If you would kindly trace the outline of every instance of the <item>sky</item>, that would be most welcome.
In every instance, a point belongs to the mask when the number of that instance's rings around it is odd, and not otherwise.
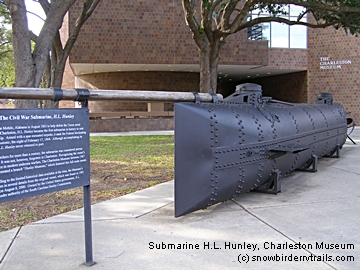
[[[42,27],[43,23],[43,21],[39,18],[33,15],[28,13],[28,19],[29,29],[33,31],[34,33],[38,35]],[[32,12],[38,15],[42,18],[45,18],[45,15],[42,8],[39,3],[36,2],[32,0],[25,0],[25,3],[27,10]]]

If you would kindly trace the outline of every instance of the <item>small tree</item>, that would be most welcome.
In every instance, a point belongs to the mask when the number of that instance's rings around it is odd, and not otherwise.
[[[343,28],[347,32],[354,34],[359,33],[360,25],[360,0],[329,0],[325,1],[311,0],[246,0],[201,0],[199,5],[197,0],[182,0],[186,23],[192,32],[194,41],[199,49],[200,59],[200,92],[216,93],[217,84],[217,73],[220,56],[220,52],[225,42],[226,37],[230,35],[258,24],[273,22],[283,23],[289,25],[302,25],[313,28],[324,28],[329,26],[333,26],[337,29]],[[303,8],[295,20],[287,19],[280,16],[288,14],[286,8],[289,5],[295,5]],[[248,19],[248,14],[253,11],[262,12],[266,11],[267,16]],[[303,19],[305,15],[312,15],[313,19],[305,22]]]
[[[74,44],[82,26],[92,13],[101,0],[77,0],[84,3],[82,12],[78,19],[68,40],[64,46],[61,45],[59,30],[62,25],[64,17],[76,0],[51,0],[37,0],[44,10],[46,17],[44,24],[38,37],[34,36],[28,29],[27,12],[24,0],[7,0],[2,2],[9,8],[12,21],[14,48],[15,69],[16,73],[15,86],[20,87],[39,87],[44,71],[49,60],[51,59],[51,80],[49,77],[50,86],[54,86],[61,87],[62,79],[66,61],[71,49]],[[16,108],[36,108],[38,103],[36,100],[16,100]],[[35,46],[33,50],[31,48],[31,40],[35,40]]]

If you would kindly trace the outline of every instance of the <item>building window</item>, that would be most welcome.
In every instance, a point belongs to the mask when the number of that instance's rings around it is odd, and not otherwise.
[[[284,24],[275,22],[271,22],[254,26],[248,29],[248,39],[253,40],[269,40],[269,47],[274,48],[294,48],[307,49],[307,26],[295,25],[291,26]],[[290,5],[286,7],[287,11],[287,14],[281,16],[290,20],[296,20],[299,15],[303,10],[303,8],[296,6]],[[270,13],[260,13],[255,10],[249,15],[248,19],[259,17],[268,17]],[[305,22],[307,21],[307,17],[305,15],[301,20]],[[259,34],[259,27],[261,30],[261,34]]]

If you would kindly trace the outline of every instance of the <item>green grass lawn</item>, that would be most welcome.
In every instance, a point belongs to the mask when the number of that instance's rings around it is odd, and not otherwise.
[[[133,164],[134,167],[155,167],[159,169],[163,168],[173,170],[174,164],[174,136],[165,135],[163,136],[119,136],[97,137],[90,137],[90,158],[92,162],[114,162],[126,165]]]
[[[157,158],[162,156],[166,158],[173,156],[174,148],[174,136],[166,135],[160,136],[110,136],[90,137],[90,153],[92,161],[109,161],[122,160],[125,162],[130,162],[136,159],[142,160],[146,160],[150,162]]]

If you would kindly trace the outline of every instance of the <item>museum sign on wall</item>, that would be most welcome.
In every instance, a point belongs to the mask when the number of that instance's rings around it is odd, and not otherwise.
[[[327,70],[342,69],[344,66],[353,64],[351,63],[353,62],[349,59],[332,60],[330,57],[320,57],[320,70]]]

